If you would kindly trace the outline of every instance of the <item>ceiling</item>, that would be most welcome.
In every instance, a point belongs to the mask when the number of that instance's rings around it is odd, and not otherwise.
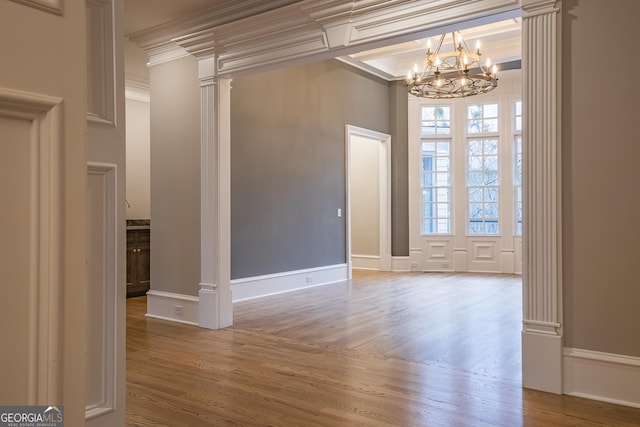
[[[222,3],[226,3],[226,0],[124,0],[125,17],[124,18],[124,31],[126,36],[139,31],[183,17],[196,14],[197,12]]]
[[[205,9],[238,2],[237,0],[124,0],[125,13],[124,28],[127,36],[145,29],[181,18],[192,16]],[[344,61],[390,80],[401,79],[416,64],[422,64],[426,51],[427,41],[425,38],[366,51],[340,58]],[[519,60],[521,56],[521,18],[515,18],[476,27],[464,29],[462,34],[470,48],[474,48],[477,40],[481,42],[482,59],[491,58],[492,62],[499,64]],[[441,50],[452,51],[449,34]],[[431,37],[432,47],[437,45],[439,36]],[[244,1],[251,2],[251,0],[239,0]]]

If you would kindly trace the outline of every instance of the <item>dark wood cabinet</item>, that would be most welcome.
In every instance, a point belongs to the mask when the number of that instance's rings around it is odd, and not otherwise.
[[[150,288],[150,229],[143,226],[133,226],[127,228],[127,297],[144,295]]]

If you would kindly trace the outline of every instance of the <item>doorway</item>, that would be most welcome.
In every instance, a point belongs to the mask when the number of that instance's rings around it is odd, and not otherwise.
[[[346,255],[348,271],[348,278],[352,279],[352,268],[372,269],[382,271],[391,271],[391,135],[351,125],[346,125]]]

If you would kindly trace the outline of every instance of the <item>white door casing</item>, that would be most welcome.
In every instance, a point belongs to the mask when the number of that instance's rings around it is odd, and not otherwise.
[[[345,128],[346,190],[346,254],[348,270],[348,278],[351,279],[352,275],[352,189],[352,147],[356,139],[360,138],[368,143],[377,145],[378,155],[378,164],[371,166],[376,168],[378,173],[378,228],[377,232],[379,237],[378,248],[378,260],[376,268],[381,271],[391,271],[391,135],[347,124]]]

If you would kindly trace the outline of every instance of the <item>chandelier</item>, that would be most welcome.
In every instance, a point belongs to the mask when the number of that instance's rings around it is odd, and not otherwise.
[[[457,34],[451,32],[452,44],[455,51],[449,52],[440,52],[446,35],[441,36],[435,50],[431,51],[431,40],[427,40],[427,51],[424,63],[424,70],[420,73],[416,63],[413,72],[409,71],[406,82],[409,93],[418,97],[437,99],[442,98],[456,98],[472,96],[488,92],[497,87],[496,67],[488,58],[484,67],[480,62],[480,42],[476,42],[476,52],[471,52],[459,31]]]

